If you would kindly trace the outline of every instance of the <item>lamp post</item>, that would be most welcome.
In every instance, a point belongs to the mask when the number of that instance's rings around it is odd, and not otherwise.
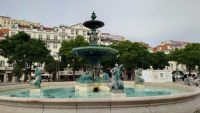
[[[58,53],[58,59],[56,61],[56,81],[59,81],[60,80],[59,69],[59,65],[60,57]]]

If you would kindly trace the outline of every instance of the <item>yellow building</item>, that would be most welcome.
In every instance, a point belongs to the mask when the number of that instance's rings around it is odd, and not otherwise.
[[[16,23],[22,25],[28,26],[32,25],[38,27],[40,26],[40,23],[38,22],[33,22],[24,20],[14,19],[10,17],[0,16],[0,27],[6,28],[10,28],[11,27]]]

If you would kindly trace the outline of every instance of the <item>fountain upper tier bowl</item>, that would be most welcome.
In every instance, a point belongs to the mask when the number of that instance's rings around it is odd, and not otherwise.
[[[100,21],[96,20],[89,20],[91,21],[87,21],[83,23],[84,26],[91,29],[96,29],[100,28],[104,26],[104,23]]]

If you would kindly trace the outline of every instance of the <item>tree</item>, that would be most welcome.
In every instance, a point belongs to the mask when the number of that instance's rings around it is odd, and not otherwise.
[[[60,49],[59,52],[61,56],[61,64],[63,67],[67,67],[68,66],[75,72],[77,70],[79,70],[85,67],[86,67],[86,60],[83,58],[72,54],[71,50],[74,48],[78,47],[82,47],[87,46],[90,44],[86,41],[85,40],[83,36],[77,36],[76,38],[68,41],[64,41],[62,44]]]
[[[139,43],[133,43],[129,41],[121,41],[123,42],[116,43],[110,46],[113,48],[117,49],[119,52],[119,54],[118,59],[120,63],[124,64],[127,69],[140,68],[148,68],[150,65],[150,54],[147,49],[146,47]]]
[[[20,80],[19,79],[22,75],[23,71],[21,66],[19,65],[15,65],[12,71],[12,72],[16,78],[16,80]]]
[[[118,61],[120,63],[124,65],[124,67],[128,70],[126,71],[131,71],[133,75],[135,69],[139,68],[143,68],[144,69],[149,68],[150,64],[150,54],[146,47],[143,45],[139,43],[133,43],[129,41],[120,41],[122,42],[118,42],[111,45],[111,47],[119,51],[119,54],[116,61]],[[115,63],[114,61],[113,63]]]
[[[51,56],[48,56],[48,57],[45,62],[45,68],[44,66],[45,71],[46,71],[51,74],[55,74],[56,72],[57,67],[57,63],[55,59]]]
[[[190,74],[191,72],[195,67],[196,66],[200,66],[200,44],[196,43],[192,43],[194,44],[189,44],[183,49],[179,49],[179,50],[177,49],[171,52],[169,55],[170,60],[172,60],[178,62],[180,64],[185,64]]]
[[[32,66],[34,63],[44,63],[45,60],[48,55],[50,55],[50,51],[46,48],[44,43],[41,40],[31,39],[29,35],[23,32],[19,32],[19,33],[11,37],[7,38],[1,42],[0,41],[0,45],[1,55],[8,58],[8,60],[10,63],[14,63],[16,65],[20,65],[21,67],[25,67],[26,70],[27,68],[29,75],[29,79],[31,78],[31,74]]]
[[[167,67],[169,65],[168,61],[169,61],[166,54],[163,52],[155,52],[157,53],[152,53],[151,56],[151,64],[154,70],[155,69],[164,69],[166,65]]]

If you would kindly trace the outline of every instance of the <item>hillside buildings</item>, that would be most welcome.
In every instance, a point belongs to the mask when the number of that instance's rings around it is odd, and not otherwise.
[[[38,22],[33,22],[25,20],[16,19],[12,19],[14,18],[4,16],[0,16],[0,27],[6,28],[10,28],[11,27],[15,24],[18,24],[28,26],[32,25],[35,26],[39,27],[40,25],[40,23]]]
[[[161,44],[154,48],[153,47],[153,51],[154,53],[160,51],[165,52],[163,53],[168,54],[172,51],[176,49],[180,49],[185,48],[186,45],[190,43],[186,42],[176,41],[169,40],[167,41],[161,42]]]
[[[158,47],[152,48],[152,50],[154,53],[159,52],[165,52],[163,53],[168,54],[172,51],[176,49],[181,49],[185,48],[186,45],[190,43],[189,42],[175,41],[170,40],[162,42],[161,41],[160,45],[156,46]],[[168,65],[167,69],[175,71],[180,71],[185,72],[187,71],[186,66],[182,64],[178,64],[177,62],[173,61],[169,61],[169,67]]]

